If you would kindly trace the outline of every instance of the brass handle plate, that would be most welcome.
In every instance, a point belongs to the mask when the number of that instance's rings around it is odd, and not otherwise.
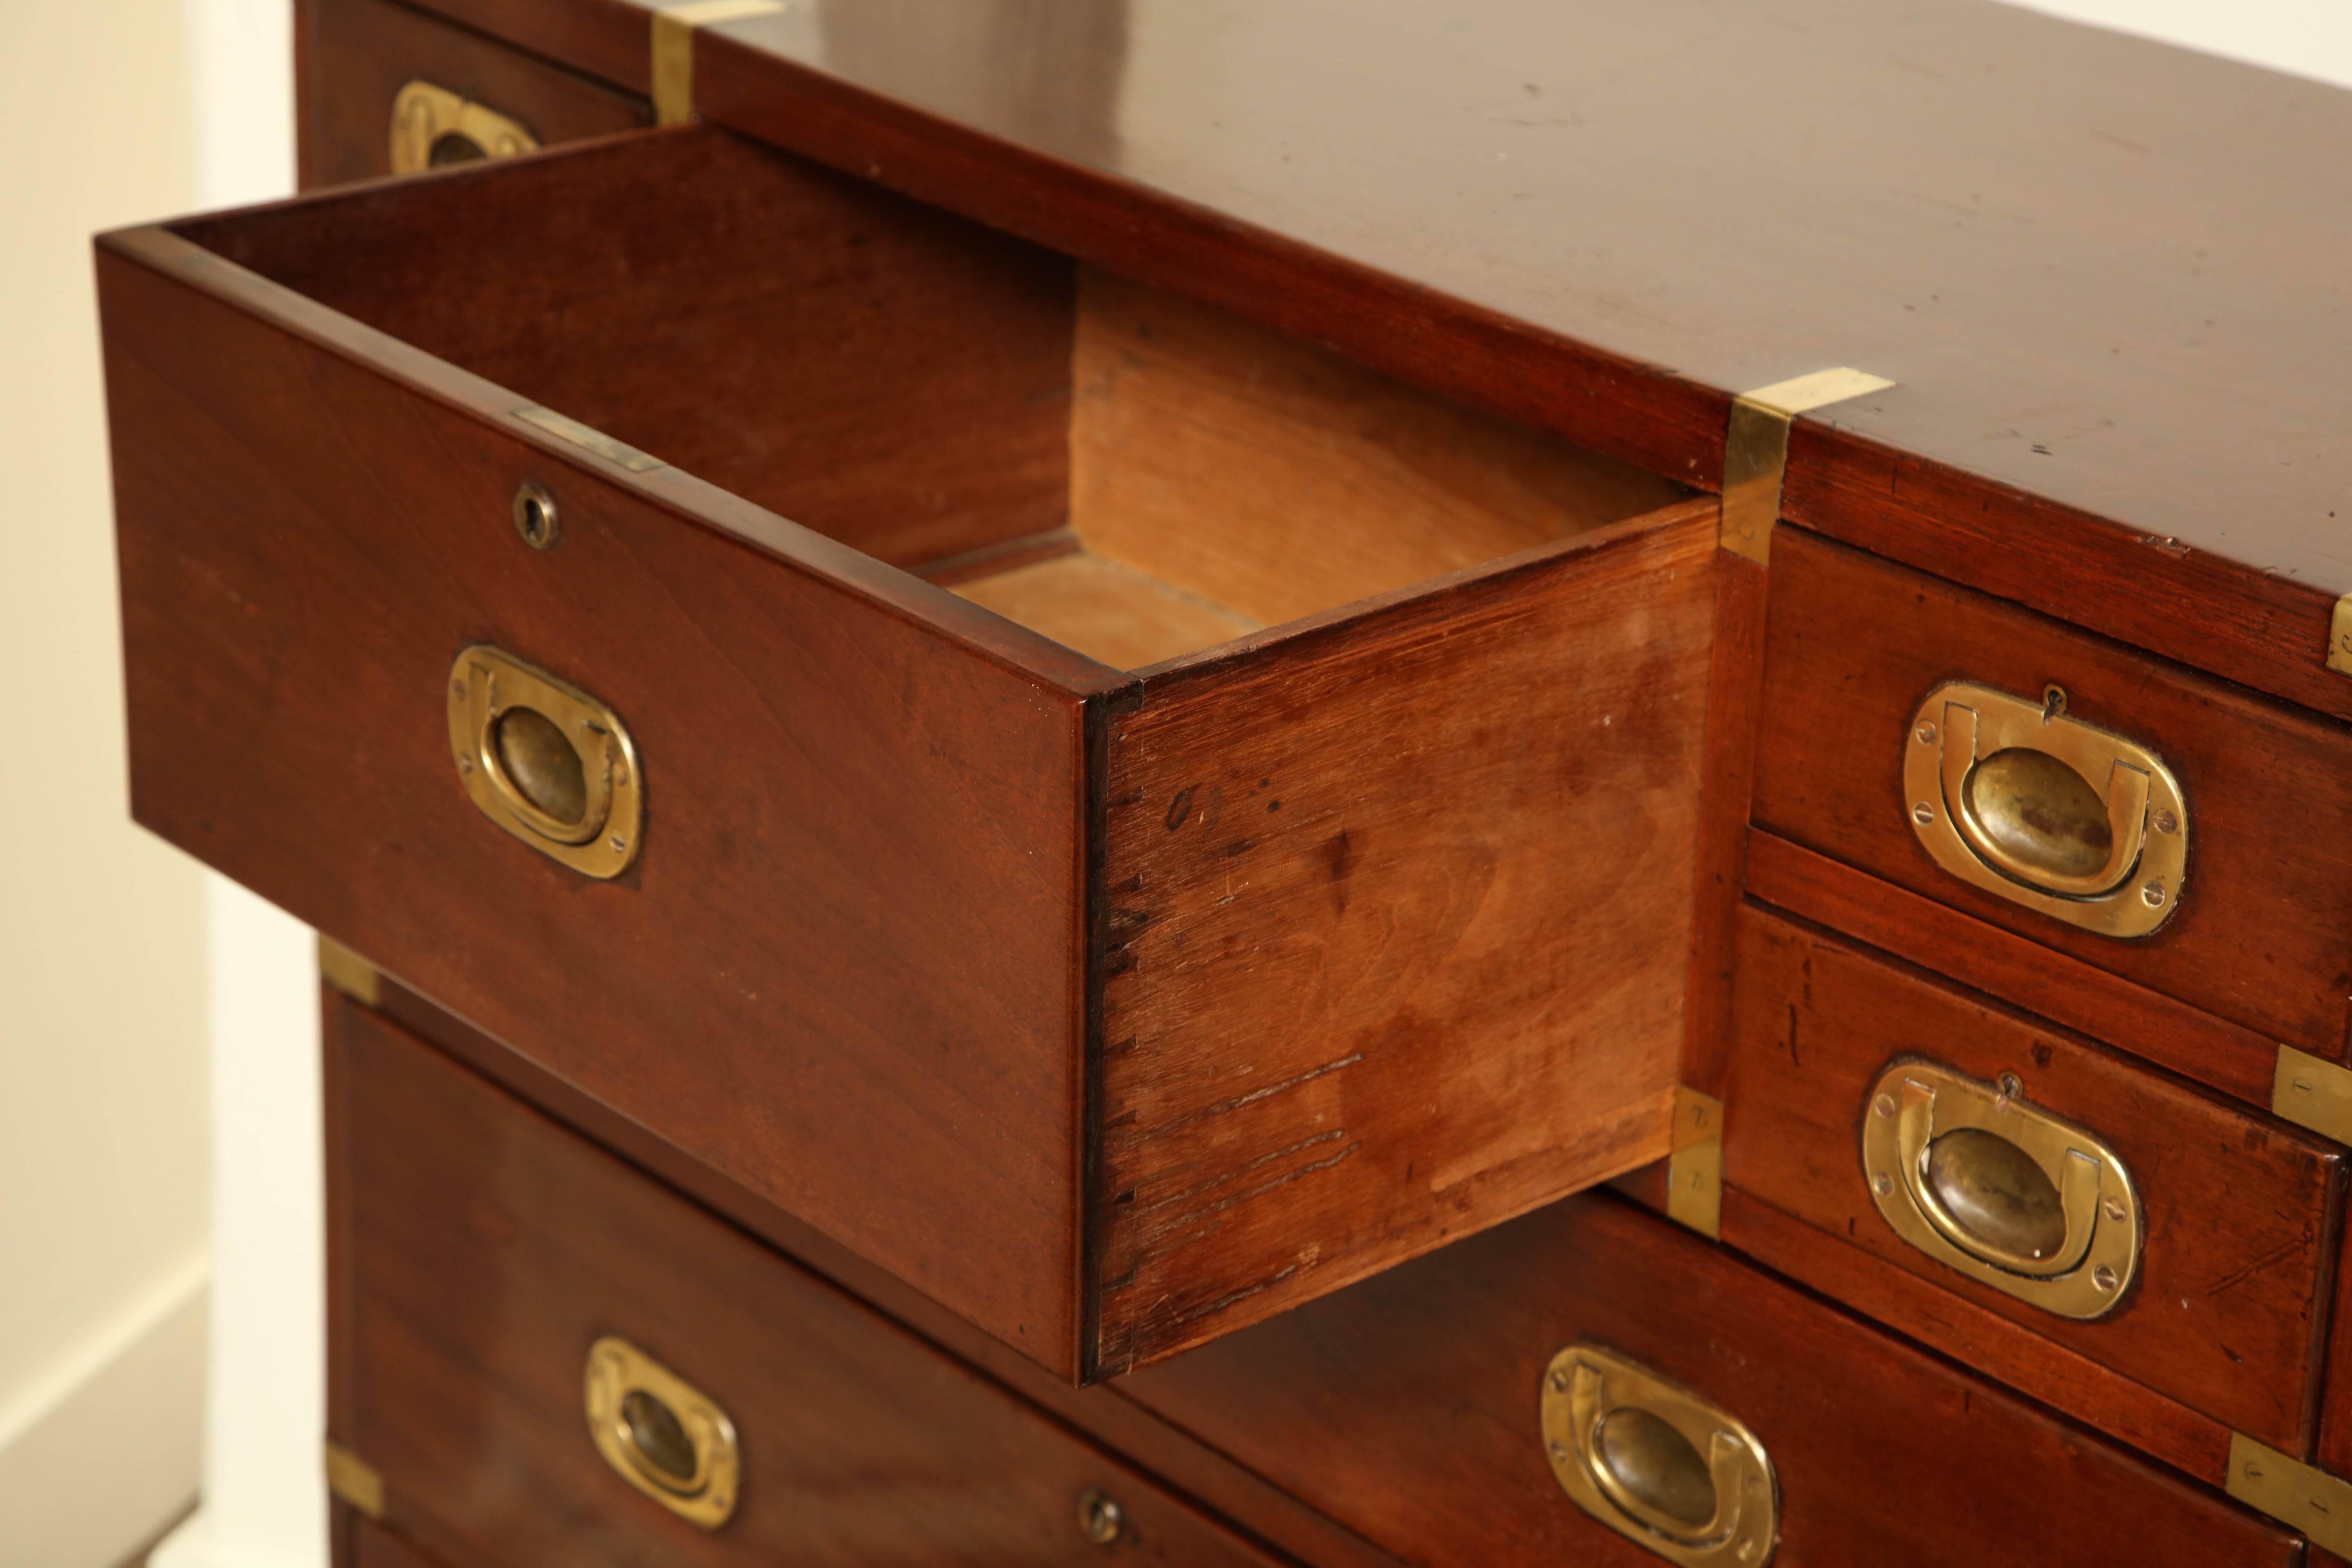
[[[1541,1430],[1548,1458],[1560,1487],[1583,1511],[1658,1555],[1685,1568],[1760,1568],[1772,1555],[1778,1536],[1779,1485],[1765,1448],[1747,1426],[1702,1397],[1599,1345],[1581,1341],[1559,1352],[1546,1371],[1541,1392]]]
[[[1863,1165],[1875,1207],[1904,1241],[1962,1273],[2059,1316],[2087,1321],[2112,1312],[2128,1291],[2143,1246],[2143,1212],[2126,1166],[2102,1138],[2024,1101],[2015,1085],[1987,1083],[1931,1061],[1903,1059],[1890,1065],[1872,1087],[1864,1114]]]
[[[395,96],[390,120],[390,166],[395,175],[414,174],[442,164],[509,157],[538,150],[541,142],[521,122],[428,81],[415,79],[404,86]]]
[[[1970,682],[1945,684],[1927,695],[1913,717],[1904,756],[1905,810],[1921,844],[1943,869],[1979,888],[2077,927],[2120,938],[2146,937],[2162,926],[2179,905],[2188,853],[2189,820],[2179,785],[2159,757],[2135,742],[2066,716],[2066,693],[2052,685],[2038,702]]]
[[[733,1422],[713,1400],[625,1339],[605,1335],[589,1349],[583,1382],[586,1413],[592,1440],[607,1463],[630,1484],[673,1512],[705,1529],[716,1530],[732,1515],[740,1491],[740,1450]]]
[[[504,830],[574,869],[603,880],[618,876],[635,858],[643,819],[643,779],[634,742],[614,710],[585,692],[495,647],[478,644],[461,652],[449,671],[446,703],[448,736],[461,781],[476,805]]]

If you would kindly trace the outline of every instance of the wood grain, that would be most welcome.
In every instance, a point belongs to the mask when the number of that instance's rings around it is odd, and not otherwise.
[[[282,285],[893,565],[912,565],[1061,526],[1066,512],[1072,281],[1067,262],[1004,237],[715,131],[657,133],[177,226],[180,233]]]
[[[949,1311],[898,1278],[588,1098],[520,1054],[496,1042],[389,976],[381,984],[382,1015],[467,1068],[766,1242],[950,1355],[980,1370],[1025,1400],[1294,1556],[1332,1568],[1395,1568],[1395,1559],[1239,1467],[1128,1398],[1122,1380],[1080,1387]]]
[[[1750,897],[1831,928],[2036,1013],[2261,1109],[2269,1107],[2278,1048],[2268,1037],[1920,896],[1770,834],[1757,832],[1747,837],[1747,889]]]
[[[1578,1339],[1594,1339],[1718,1403],[1754,1429],[1776,1466],[1782,1494],[1782,1534],[1774,1568],[1838,1568],[1883,1563],[1927,1568],[2097,1561],[2183,1568],[2297,1563],[2302,1546],[2292,1535],[1742,1263],[1730,1254],[1619,1200],[1597,1194],[1570,1199],[1132,1377],[1135,1396],[1402,1556],[1437,1568],[1572,1563],[1635,1568],[1657,1559],[1585,1519],[1559,1489],[1538,1444],[1537,1387],[1549,1357]]]
[[[1134,669],[1205,649],[1261,628],[1261,623],[1171,586],[1129,566],[1082,549],[956,584],[956,594],[1117,669]]]
[[[1678,1053],[1716,556],[1713,504],[1701,502],[1569,542],[1349,619],[1259,635],[1229,656],[1148,675],[1140,708],[1111,721],[1098,1194],[1091,1256],[1101,1295],[1094,1358],[1106,1373],[1165,1355],[1662,1154]]]
[[[1748,909],[1738,924],[1736,1034],[1727,1089],[1724,1180],[1727,1185],[2211,1418],[2287,1453],[2305,1454],[2312,1439],[2333,1260],[2341,1225],[2343,1163],[2337,1146],[2178,1085],[2086,1042],[1774,917]],[[2105,1138],[2129,1172],[2142,1207],[2145,1240],[2138,1279],[2122,1304],[2089,1322],[2062,1319],[1969,1279],[1906,1244],[1879,1215],[1859,1157],[1859,1128],[1873,1086],[1890,1061],[1917,1055],[1988,1083],[2013,1072],[2029,1103]],[[2029,1372],[2019,1385],[2102,1427],[2105,1405],[2080,1409]],[[1928,1342],[1969,1361],[1968,1342],[1927,1332]],[[1797,1269],[1799,1279],[1834,1293],[1838,1279]],[[1724,1241],[1747,1246],[1727,1215]]]
[[[688,1564],[948,1561],[1087,1563],[1102,1556],[1079,1529],[1078,1500],[1094,1488],[1112,1494],[1127,1516],[1121,1548],[1144,1563],[1265,1564],[1280,1561],[815,1278],[503,1095],[356,1005],[341,1004],[330,1023],[343,1095],[349,1187],[341,1207],[357,1264],[352,1443],[384,1476],[390,1529],[426,1516],[491,1562]],[[681,1522],[614,1476],[583,1428],[580,1377],[588,1345],[605,1333],[625,1336],[721,1403],[740,1431],[744,1468],[735,1516],[716,1533]]]
[[[1720,1100],[1731,1026],[1734,923],[1746,871],[1756,736],[1761,708],[1762,651],[1770,587],[1769,573],[1735,552],[1723,551],[1716,563],[1715,626],[1710,649],[1705,761],[1694,867],[1694,916],[1689,951],[1681,1083]]]
[[[100,256],[123,589],[132,804],[137,819],[536,1057],[576,1086],[887,1266],[1051,1366],[1074,1371],[1082,826],[1080,704],[1108,672],[995,617],[669,468],[631,476],[512,419],[522,399],[373,333],[167,234],[112,237]],[[591,689],[624,715],[645,758],[649,810],[642,858],[621,881],[592,885],[496,828],[467,803],[448,757],[442,686],[457,649],[491,641]],[[564,510],[562,543],[542,554],[516,539],[508,503],[522,479],[546,482]]]
[[[393,0],[296,0],[298,37],[298,175],[304,189],[388,175],[391,112],[396,93],[411,80],[425,79],[523,122],[544,147],[651,124],[651,108],[643,99]]]
[[[1753,808],[1756,826],[2090,964],[2319,1056],[2343,1054],[2352,942],[2352,795],[2335,785],[2352,763],[2352,739],[2339,727],[1964,590],[1799,531],[1778,540]],[[2179,779],[2189,812],[2190,861],[2177,915],[2152,937],[2127,942],[2084,931],[1967,885],[1936,867],[1911,831],[1900,776],[1906,740],[1916,704],[1940,682],[1958,678],[2030,696],[2053,681],[2069,692],[2071,716],[2149,746]]]
[[[1665,506],[1687,493],[1642,470],[1420,392],[1176,295],[1083,268],[1079,275],[1071,433],[1071,527],[1092,551],[1265,624],[1277,624],[1420,583]]]

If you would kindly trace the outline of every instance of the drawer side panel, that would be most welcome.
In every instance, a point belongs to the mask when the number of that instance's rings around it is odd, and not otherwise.
[[[1051,1365],[1072,1369],[1079,855],[1079,699],[783,552],[798,531],[766,517],[772,549],[655,503],[656,493],[746,507],[663,471],[630,486],[529,443],[495,421],[480,384],[449,372],[422,386],[378,367],[363,337],[341,352],[110,251],[100,256],[124,609],[132,805],[140,822],[342,942],[601,1101]],[[476,641],[499,645],[607,700],[635,735],[648,810],[639,860],[619,881],[593,883],[504,833],[469,803],[449,754],[443,691],[453,658]],[[554,551],[526,548],[508,515],[523,478],[554,492],[564,521]]]
[[[1139,710],[1112,721],[1101,1064],[1102,1173],[1096,1194],[1097,1370],[1108,1373],[1174,1352],[1664,1153],[1679,1047],[1716,558],[1711,502],[1642,526],[1153,681]]]

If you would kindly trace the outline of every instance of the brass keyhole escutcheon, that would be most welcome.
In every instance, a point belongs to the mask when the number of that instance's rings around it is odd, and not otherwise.
[[[533,549],[542,551],[553,548],[560,535],[561,520],[554,496],[541,484],[527,481],[518,488],[511,505],[512,520],[518,535]]]
[[[505,831],[569,867],[600,879],[618,876],[635,858],[645,814],[642,771],[628,731],[610,706],[498,648],[478,645],[462,652],[450,668],[446,701],[449,741],[461,783],[478,810]]]

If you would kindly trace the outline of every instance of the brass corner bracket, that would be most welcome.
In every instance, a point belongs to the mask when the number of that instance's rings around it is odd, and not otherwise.
[[[2352,1554],[2352,1483],[2292,1458],[2234,1431],[2231,1437],[2225,1489],[2230,1497],[2305,1534],[2313,1543],[2336,1555]]]
[[[2330,1060],[2283,1045],[2278,1047],[2271,1105],[2273,1115],[2340,1143],[2352,1144],[2352,1071]]]
[[[1723,1101],[1685,1087],[1676,1087],[1674,1101],[1666,1209],[1668,1218],[1711,1239],[1720,1239]]]
[[[380,1005],[381,987],[379,973],[367,960],[322,933],[317,937],[318,968],[322,982],[363,1005],[373,1009]]]
[[[652,93],[656,125],[688,123],[694,116],[694,32],[705,26],[782,12],[788,8],[782,0],[689,0],[652,11],[650,48]]]
[[[323,1445],[325,1477],[331,1493],[371,1519],[381,1519],[384,1509],[384,1485],[381,1473],[350,1450],[330,1440]]]
[[[2333,609],[2326,667],[2339,673],[2352,674],[2352,593],[2337,598]]]
[[[1770,532],[1779,517],[1790,425],[1797,415],[1895,385],[1892,380],[1849,367],[1833,367],[1768,385],[1734,397],[1726,437],[1720,545],[1761,565],[1769,565]]]

